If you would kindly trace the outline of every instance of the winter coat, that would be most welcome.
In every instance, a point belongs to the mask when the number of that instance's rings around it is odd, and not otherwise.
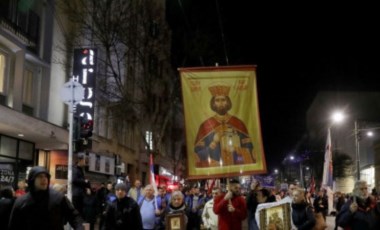
[[[237,230],[242,229],[242,222],[247,216],[247,210],[246,203],[245,199],[241,196],[234,196],[231,200],[231,202],[236,211],[232,212],[229,212],[228,209],[229,200],[224,200],[224,194],[222,194],[214,198],[214,205],[213,209],[216,215],[217,213],[218,217],[218,222],[219,230]]]
[[[88,185],[90,184],[86,183],[84,174],[83,170],[80,166],[76,165],[72,167],[72,196],[81,197],[83,197],[85,194],[85,189],[90,186]]]
[[[166,209],[164,213],[165,225],[167,222],[168,215],[169,216],[173,214],[178,214],[183,216],[184,217],[184,221],[183,225],[185,229],[180,229],[182,230],[186,230],[186,227],[188,223],[188,219],[186,213],[186,205],[184,201],[179,207],[175,207],[170,204],[166,207]]]
[[[13,205],[15,200],[14,198],[9,198],[1,197],[0,200],[0,229],[4,230],[8,229],[8,224],[12,208]]]
[[[292,203],[292,217],[293,223],[297,228],[299,230],[311,230],[314,226],[316,222],[314,215],[313,209],[312,208],[308,203],[304,202],[299,204]]]
[[[207,201],[204,207],[202,215],[202,218],[204,226],[208,229],[217,230],[218,228],[218,216],[214,213],[213,209],[214,201],[212,198],[211,200]]]
[[[143,229],[142,220],[139,207],[136,201],[129,197],[123,197],[125,198],[113,200],[107,207],[105,213],[105,222],[103,226],[102,225],[102,230],[122,230],[129,229],[138,230]]]
[[[379,229],[380,223],[380,203],[376,203],[376,200],[372,197],[370,197],[365,200],[360,200],[362,199],[357,198],[357,202],[359,207],[357,211],[353,213],[350,210],[350,206],[354,200],[350,199],[343,205],[341,210],[336,217],[336,221],[337,225],[346,229],[357,230],[370,230]]]
[[[47,175],[50,182],[50,175],[44,167],[32,167],[28,177],[29,192],[23,196],[17,198],[13,207],[10,219],[9,226],[9,230],[17,230],[21,229],[26,230],[63,230],[66,223],[69,222],[74,229],[83,230],[83,222],[77,210],[76,211],[71,202],[61,193],[49,188],[45,190],[36,191],[34,187],[34,182],[37,175],[43,173]]]

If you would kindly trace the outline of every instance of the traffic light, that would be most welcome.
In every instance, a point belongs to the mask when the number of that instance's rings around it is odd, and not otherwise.
[[[91,137],[92,136],[93,128],[93,120],[89,120],[83,117],[80,117],[80,137],[86,139]]]

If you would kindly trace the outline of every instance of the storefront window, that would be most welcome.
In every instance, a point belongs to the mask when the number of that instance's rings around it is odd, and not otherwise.
[[[20,140],[19,153],[19,158],[20,158],[28,160],[32,160],[33,158],[33,151],[34,147],[32,143],[21,141]]]
[[[17,147],[17,140],[15,139],[4,136],[0,136],[0,155],[14,157],[16,157]]]
[[[17,139],[5,136],[0,135],[0,185],[11,185],[16,186],[18,181],[26,179],[27,173],[27,168],[33,165],[33,157],[34,147],[33,143],[27,142]],[[17,154],[17,150],[19,151]]]

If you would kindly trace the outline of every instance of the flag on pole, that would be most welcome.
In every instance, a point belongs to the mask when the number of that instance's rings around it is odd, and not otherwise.
[[[154,155],[150,154],[150,183],[153,187],[154,191],[154,195],[156,196],[158,195],[158,191],[156,182],[154,172],[153,156]]]
[[[216,178],[214,178],[213,180],[212,178],[211,185],[208,185],[207,192],[207,194],[211,194],[213,188],[214,188],[216,180]],[[208,179],[207,184],[209,184],[210,179],[209,181]]]
[[[332,159],[331,142],[331,138],[330,129],[328,129],[327,140],[326,142],[325,153],[324,163],[323,174],[322,186],[327,187],[333,188],[333,164]]]
[[[333,190],[332,192],[333,186],[333,168],[332,153],[331,140],[331,136],[330,129],[328,129],[327,139],[326,143],[325,152],[324,166],[323,175],[322,186],[326,189],[328,200],[328,213],[331,213],[333,210]]]
[[[316,193],[315,192],[315,183],[314,176],[312,176],[309,188],[309,192],[312,194]]]

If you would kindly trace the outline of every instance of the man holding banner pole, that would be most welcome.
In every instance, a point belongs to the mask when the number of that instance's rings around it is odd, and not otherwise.
[[[237,230],[242,229],[242,224],[243,220],[247,217],[247,210],[245,198],[240,194],[240,182],[235,179],[231,179],[228,184],[228,189],[227,193],[218,196],[214,198],[214,204],[213,209],[214,213],[218,215],[218,222],[219,230]]]

